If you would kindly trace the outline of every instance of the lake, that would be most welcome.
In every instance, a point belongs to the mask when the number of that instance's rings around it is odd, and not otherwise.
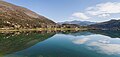
[[[32,32],[26,31],[28,32],[1,32],[0,35],[0,57],[120,57],[120,31],[61,31],[63,32],[59,31],[55,32],[56,31],[30,31]]]

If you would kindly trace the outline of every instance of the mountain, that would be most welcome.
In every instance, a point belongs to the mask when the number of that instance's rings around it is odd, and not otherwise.
[[[93,29],[97,29],[108,30],[120,30],[120,20],[111,20],[109,21],[108,21],[100,23],[94,24],[87,27],[89,27]]]
[[[74,20],[76,21],[70,21],[62,22],[58,22],[58,24],[76,24],[81,26],[85,26],[93,24],[95,24],[95,22],[84,21],[80,21]]]
[[[36,13],[26,8],[14,5],[10,3],[3,1],[0,0],[0,28],[32,28],[41,27],[45,27],[49,26],[56,25],[56,23],[43,16],[39,15]]]

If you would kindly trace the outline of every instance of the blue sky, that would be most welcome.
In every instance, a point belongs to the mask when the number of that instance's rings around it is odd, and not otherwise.
[[[13,4],[14,4],[24,7],[25,7],[35,12],[48,18],[56,22],[70,21],[74,20],[87,21],[102,22],[107,21],[111,19],[119,19],[120,17],[120,0],[4,0]]]

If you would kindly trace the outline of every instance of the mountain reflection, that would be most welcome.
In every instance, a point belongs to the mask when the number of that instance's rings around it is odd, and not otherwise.
[[[94,30],[96,31],[89,31],[95,34],[99,34],[111,37],[112,38],[120,38],[120,31],[115,31],[103,30],[104,31],[98,30]]]
[[[65,31],[61,33],[63,34],[76,36],[80,36],[84,35],[85,36],[94,34],[98,34],[108,36],[112,38],[120,38],[120,31],[115,31],[103,30],[95,30],[91,31]]]
[[[30,47],[34,45],[39,42],[44,41],[44,40],[49,38],[53,36],[55,33],[40,32],[1,32],[0,35],[0,56],[11,53],[25,49]]]
[[[0,57],[4,56],[5,57],[65,57],[80,57],[82,53],[82,57],[96,57],[99,55],[101,57],[109,57],[109,55],[114,55],[112,57],[115,55],[118,56],[119,56],[120,52],[120,39],[120,35],[119,31],[73,31],[67,30],[69,31],[36,31],[14,32],[1,32],[0,35]],[[47,41],[44,41],[45,40]],[[71,55],[68,55],[69,54]],[[86,55],[87,53],[87,56]]]

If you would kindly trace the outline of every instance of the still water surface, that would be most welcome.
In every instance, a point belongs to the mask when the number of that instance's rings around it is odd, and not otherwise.
[[[2,33],[0,33],[0,57],[120,57],[120,32],[118,31],[83,31],[79,32],[14,32],[6,33],[8,32]]]

